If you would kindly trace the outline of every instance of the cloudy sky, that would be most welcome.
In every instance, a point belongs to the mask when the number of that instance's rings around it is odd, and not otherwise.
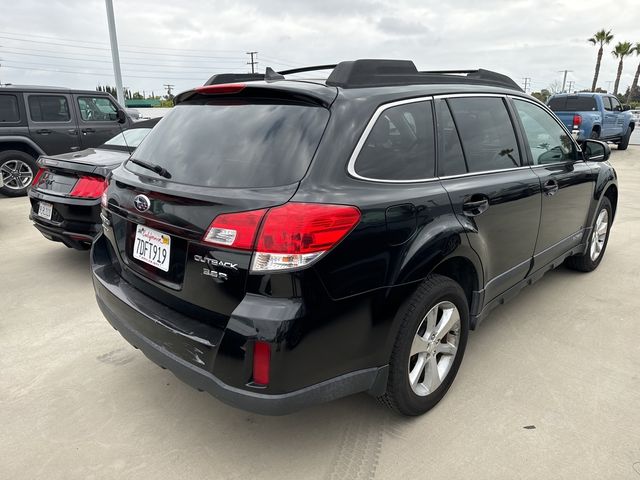
[[[258,70],[268,66],[279,69],[297,66],[329,63],[356,58],[392,58],[413,59],[420,69],[485,68],[508,74],[522,85],[524,77],[530,77],[533,90],[539,90],[563,79],[560,70],[571,70],[568,77],[578,89],[590,87],[597,50],[585,41],[599,28],[613,29],[616,41],[640,42],[640,8],[635,0],[616,0],[614,10],[604,11],[605,0],[558,1],[540,0],[451,0],[447,1],[411,0],[380,1],[376,0],[173,0],[114,0],[124,85],[133,90],[164,93],[163,84],[174,84],[177,92],[200,84],[213,73],[227,71],[248,71],[246,51],[258,51]],[[93,89],[98,84],[114,84],[104,0],[4,0],[0,22],[0,83],[44,84]],[[606,89],[615,80],[617,61],[610,53],[612,44],[604,54],[599,85]],[[631,82],[640,56],[627,58],[620,89],[624,91]]]

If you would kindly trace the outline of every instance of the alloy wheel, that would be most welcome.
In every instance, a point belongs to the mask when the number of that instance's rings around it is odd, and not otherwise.
[[[595,262],[601,254],[606,240],[608,229],[608,212],[606,209],[602,209],[597,217],[591,237],[590,248],[590,256],[592,261]]]
[[[455,359],[460,337],[460,314],[454,303],[443,301],[431,308],[420,323],[413,340],[411,348],[408,369],[409,383],[414,393],[419,396],[425,396],[434,392],[440,385],[450,371]]]
[[[30,166],[26,163],[20,160],[9,160],[0,165],[0,171],[3,180],[4,186],[12,190],[21,190],[29,186],[33,179],[33,172]]]

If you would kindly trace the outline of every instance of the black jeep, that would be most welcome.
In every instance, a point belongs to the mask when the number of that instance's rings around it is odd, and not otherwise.
[[[404,415],[419,415],[434,406],[450,387],[462,360],[469,330],[476,328],[488,312],[563,263],[582,271],[593,271],[602,260],[617,205],[616,173],[607,160],[611,152],[604,143],[587,139],[581,147],[549,108],[522,92],[510,78],[489,71],[421,72],[409,61],[358,60],[336,64],[326,81],[293,79],[287,76],[314,68],[277,73],[268,69],[266,75],[229,84],[229,75],[178,95],[175,108],[164,118],[125,164],[114,171],[103,200],[103,233],[93,245],[91,259],[96,299],[106,318],[132,345],[191,385],[237,407],[274,415],[366,390]]]
[[[0,193],[9,196],[25,195],[38,169],[36,159],[41,155],[55,155],[99,146],[120,132],[120,128],[127,128],[133,121],[127,116],[121,117],[122,125],[118,124],[118,112],[121,108],[107,92],[72,90],[57,87],[17,86],[0,87],[0,172],[4,185],[0,189]]]

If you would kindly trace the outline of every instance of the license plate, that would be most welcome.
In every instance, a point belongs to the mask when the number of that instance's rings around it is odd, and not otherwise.
[[[51,220],[52,216],[52,211],[53,209],[52,204],[45,202],[39,202],[38,210],[38,214],[39,216],[48,220]]]
[[[169,235],[163,233],[158,231],[141,225],[137,225],[135,239],[133,247],[133,257],[136,259],[146,263],[166,272],[169,270],[170,250],[171,239]]]

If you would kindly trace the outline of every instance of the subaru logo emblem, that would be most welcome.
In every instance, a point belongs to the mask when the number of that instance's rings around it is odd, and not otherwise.
[[[150,207],[150,201],[148,197],[144,195],[140,194],[135,197],[133,202],[135,207],[138,211],[143,212],[147,211]]]

